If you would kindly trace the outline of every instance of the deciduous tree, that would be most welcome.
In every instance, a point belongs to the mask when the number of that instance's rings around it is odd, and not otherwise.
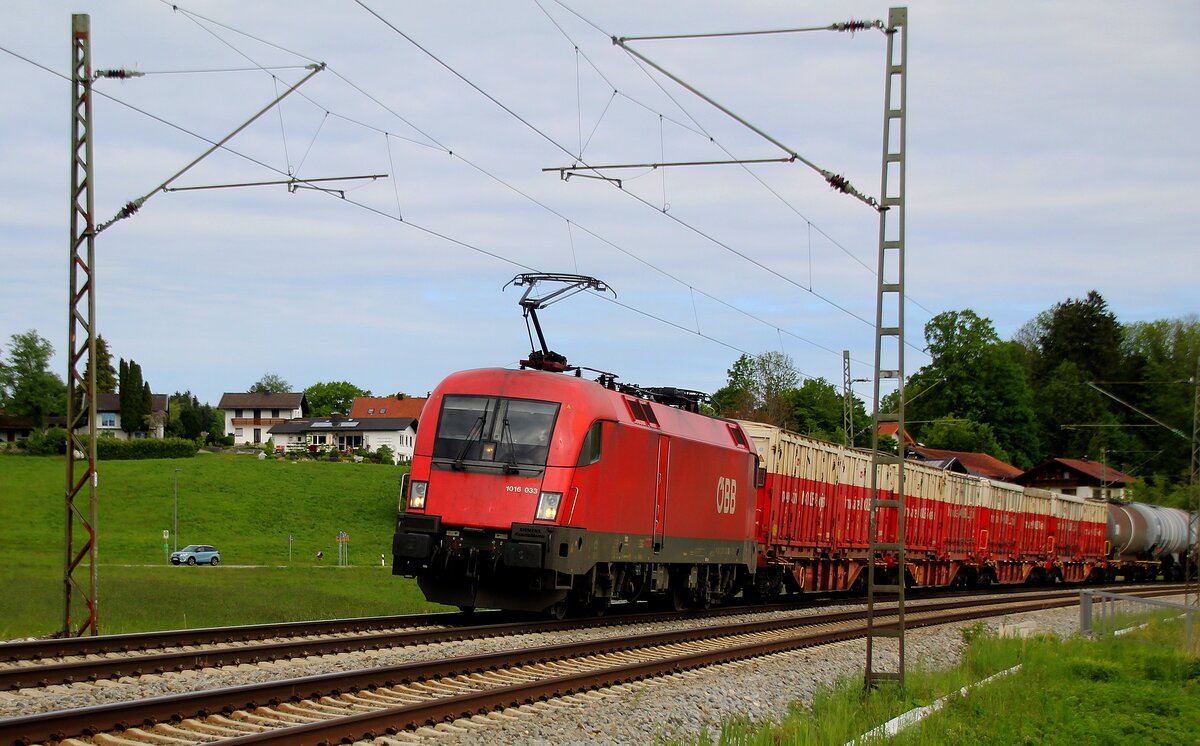
[[[53,345],[33,330],[11,336],[6,360],[0,361],[0,406],[11,414],[32,418],[37,427],[42,427],[47,416],[64,414],[66,405],[66,386],[59,377],[50,372],[49,363],[53,353]]]
[[[274,373],[266,372],[249,390],[250,393],[285,393],[290,392],[291,385],[280,376]]]
[[[371,396],[371,391],[360,388],[346,381],[334,381],[332,382],[318,382],[305,389],[304,393],[310,408],[310,413],[314,416],[327,416],[335,412],[345,414],[349,413],[353,400],[357,397]]]

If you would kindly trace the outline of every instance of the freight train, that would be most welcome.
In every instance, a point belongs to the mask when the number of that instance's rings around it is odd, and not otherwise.
[[[421,418],[409,482],[402,493],[392,548],[394,575],[415,576],[427,600],[466,608],[487,607],[552,613],[599,613],[614,600],[659,599],[675,607],[702,607],[737,594],[768,600],[784,592],[863,589],[868,559],[871,454],[758,423],[722,419],[698,413],[694,392],[621,386],[603,374],[598,381],[546,370],[481,369],[451,374],[432,393]],[[905,464],[906,555],[903,569],[892,556],[876,569],[876,576],[918,587],[1181,577],[1188,540],[1188,514],[1148,505],[1107,503],[953,473],[911,460]],[[897,517],[894,509],[882,509],[877,530],[882,543],[895,540]],[[883,472],[879,490],[894,495],[896,470]]]

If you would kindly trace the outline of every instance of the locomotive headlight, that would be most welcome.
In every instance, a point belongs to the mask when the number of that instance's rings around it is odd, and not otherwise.
[[[409,508],[418,509],[423,509],[425,506],[427,487],[427,481],[412,481],[411,484],[408,504]]]
[[[558,492],[541,492],[535,516],[535,520],[542,520],[551,521],[556,519],[561,501],[562,493]]]

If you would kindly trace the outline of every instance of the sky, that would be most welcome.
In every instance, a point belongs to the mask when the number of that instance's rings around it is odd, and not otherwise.
[[[104,224],[132,199],[150,195],[140,210],[96,236],[96,324],[116,358],[136,359],[156,394],[188,390],[209,404],[274,372],[300,390],[316,382],[345,380],[374,393],[423,395],[455,369],[516,365],[531,348],[512,277],[531,270],[598,277],[616,293],[571,296],[538,314],[551,347],[575,364],[616,374],[626,383],[716,391],[738,355],[782,350],[802,374],[842,385],[842,350],[850,350],[852,378],[872,377],[879,215],[869,205],[833,190],[803,161],[652,168],[644,164],[773,159],[792,153],[879,196],[886,38],[877,30],[631,41],[627,45],[718,105],[720,109],[615,45],[611,38],[807,28],[888,17],[887,3],[521,0],[499,3],[460,2],[159,0],[7,0],[0,9],[0,66],[6,102],[0,117],[0,355],[13,334],[35,329],[55,346],[54,372],[66,377],[71,151],[71,13],[90,13],[93,70],[135,69],[145,76],[95,82],[92,125],[95,221]],[[933,314],[968,308],[990,319],[1003,340],[1052,305],[1097,289],[1123,324],[1196,314],[1194,231],[1200,182],[1199,4],[1185,2],[912,2],[908,7],[905,370],[927,365],[922,328]],[[224,188],[158,192],[158,187],[300,80],[317,61],[327,66],[169,186]],[[233,185],[294,178],[336,190]],[[566,179],[553,169],[582,164],[613,167]],[[871,404],[872,384],[855,383],[856,394]]]

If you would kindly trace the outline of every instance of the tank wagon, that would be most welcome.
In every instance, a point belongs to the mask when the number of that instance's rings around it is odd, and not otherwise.
[[[1108,504],[1107,536],[1110,548],[1107,578],[1114,579],[1119,576],[1128,581],[1152,579],[1161,574],[1167,580],[1184,580],[1187,554],[1196,543],[1195,533],[1189,534],[1190,514],[1183,510],[1141,503],[1123,503],[1114,501]]]
[[[483,369],[452,374],[430,395],[417,437],[406,503],[398,514],[393,544],[393,574],[414,576],[428,600],[468,608],[491,607],[565,614],[567,608],[600,610],[612,600],[664,596],[677,606],[706,604],[737,592],[756,565],[754,485],[755,456],[741,425],[664,405],[651,390],[640,396],[577,377],[539,370]]]

